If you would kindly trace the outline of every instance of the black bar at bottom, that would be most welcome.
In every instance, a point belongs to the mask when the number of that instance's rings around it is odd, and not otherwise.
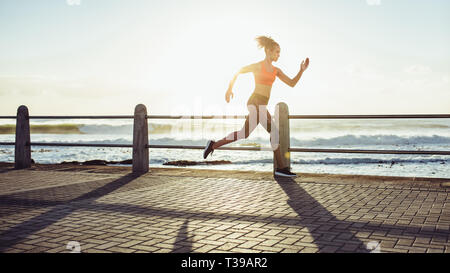
[[[191,253],[118,254],[120,253],[106,254],[97,253],[92,255],[86,254],[60,254],[34,254],[8,255],[8,259],[2,259],[4,267],[9,263],[19,269],[45,262],[46,269],[61,269],[61,263],[54,263],[55,257],[59,261],[68,260],[79,263],[84,260],[92,271],[104,271],[106,266],[121,271],[126,271],[131,265],[136,268],[145,268],[144,272],[301,272],[348,272],[352,270],[363,272],[371,266],[378,270],[377,264],[388,264],[393,271],[409,271],[425,264],[431,270],[441,268],[447,256],[443,254],[431,254],[418,256],[413,254],[386,253],[376,254],[339,253],[335,254],[329,253],[259,253],[255,254],[229,253]],[[14,258],[19,259],[14,262]],[[24,259],[28,262],[23,263]]]

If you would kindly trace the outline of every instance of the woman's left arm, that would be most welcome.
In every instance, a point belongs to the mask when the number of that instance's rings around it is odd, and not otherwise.
[[[289,86],[291,87],[295,87],[295,86],[300,79],[304,71],[308,68],[309,64],[309,58],[305,58],[307,59],[304,61],[302,61],[300,70],[297,74],[293,79],[290,78],[281,71],[281,69],[277,68],[277,75],[280,79],[281,80]]]

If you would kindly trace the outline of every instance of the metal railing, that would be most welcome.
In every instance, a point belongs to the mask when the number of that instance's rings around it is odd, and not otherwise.
[[[22,168],[29,168],[31,165],[31,146],[54,146],[77,147],[101,147],[124,148],[133,148],[133,172],[148,172],[149,168],[149,156],[148,149],[204,149],[204,146],[181,145],[148,145],[148,119],[245,119],[246,115],[238,115],[182,116],[154,115],[147,115],[147,111],[144,105],[140,104],[136,106],[134,115],[85,116],[29,116],[27,106],[20,106],[17,112],[17,116],[0,116],[0,119],[16,119],[16,142],[0,142],[0,145],[15,145],[15,167],[19,169]],[[29,119],[134,119],[133,130],[133,144],[104,144],[70,143],[30,142],[30,128]],[[450,114],[428,114],[420,115],[416,114],[404,115],[289,115],[286,103],[278,103],[275,115],[275,120],[278,120],[279,148],[282,155],[285,155],[286,164],[290,167],[290,152],[338,153],[390,154],[442,155],[450,155],[450,151],[399,150],[376,150],[354,149],[319,149],[290,147],[290,139],[289,120],[294,119],[409,119],[450,118]],[[259,151],[263,149],[258,147],[220,147],[219,150]],[[274,168],[278,165],[274,157]]]

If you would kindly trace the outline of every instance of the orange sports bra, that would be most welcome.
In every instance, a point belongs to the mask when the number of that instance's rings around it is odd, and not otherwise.
[[[261,62],[261,72],[258,74],[255,73],[255,80],[256,84],[260,84],[267,85],[271,86],[275,80],[277,72],[277,70],[276,68],[272,66],[273,70],[274,71],[270,73],[265,70],[265,67],[263,62]]]

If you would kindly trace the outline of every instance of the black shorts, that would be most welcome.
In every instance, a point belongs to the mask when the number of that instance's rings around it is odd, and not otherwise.
[[[247,105],[267,105],[268,103],[269,98],[265,96],[255,93],[253,93],[250,97],[248,101],[247,100]]]
[[[243,129],[245,132],[245,138],[247,138],[251,132],[255,129],[258,124],[260,124],[265,128],[267,132],[271,133],[274,126],[272,121],[272,117],[268,110],[267,111],[267,106],[269,98],[259,94],[253,93],[250,97],[247,103],[247,107],[249,111],[249,113],[246,117],[245,123]]]
[[[270,135],[271,145],[273,150],[277,149],[279,144],[278,129],[275,122],[272,119],[271,115],[267,109],[267,105],[269,98],[262,95],[257,94],[253,93],[247,102],[247,106],[249,113],[246,117],[244,126],[240,130],[230,133],[227,138],[234,141],[240,139],[247,138],[250,134],[260,123]]]

